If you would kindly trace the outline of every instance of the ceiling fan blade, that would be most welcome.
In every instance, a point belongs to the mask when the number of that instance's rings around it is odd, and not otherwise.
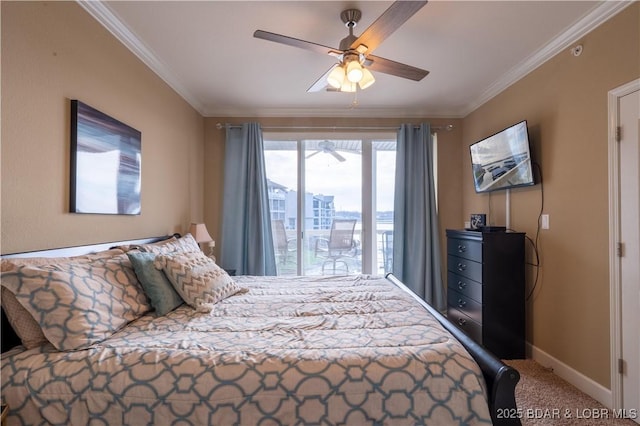
[[[417,1],[405,1],[401,0],[395,2],[374,22],[350,45],[351,49],[357,49],[361,44],[367,47],[366,53],[371,53],[389,36],[427,3],[427,0]]]
[[[312,51],[317,53],[330,55],[333,56],[340,56],[343,52],[330,47],[294,38],[261,30],[256,30],[253,37],[275,42]]]
[[[324,151],[319,150],[311,154],[309,154],[309,155],[305,157],[307,159],[313,157],[313,156],[318,154]]]
[[[335,151],[333,150],[329,152],[332,155],[339,161],[342,162],[346,161],[346,159]]]
[[[425,76],[429,74],[429,71],[383,58],[372,55],[368,55],[364,65],[370,70],[387,74],[418,81],[422,80]]]
[[[328,87],[332,87],[327,84],[327,78],[328,76],[335,67],[339,65],[340,64],[334,64],[331,68],[315,81],[312,86],[307,89],[307,92],[316,92],[323,91],[327,90]]]

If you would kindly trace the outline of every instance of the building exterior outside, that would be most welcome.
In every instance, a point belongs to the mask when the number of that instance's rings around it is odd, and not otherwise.
[[[288,189],[284,186],[270,180],[267,180],[269,204],[270,208],[271,220],[283,220],[286,229],[296,229],[297,225],[297,191]],[[315,230],[330,229],[335,213],[334,195],[328,195],[306,193],[304,201],[305,210],[304,219],[304,229],[311,230]]]

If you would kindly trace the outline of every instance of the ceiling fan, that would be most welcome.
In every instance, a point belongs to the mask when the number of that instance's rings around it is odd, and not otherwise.
[[[343,162],[347,160],[336,151],[336,145],[334,141],[325,140],[318,142],[318,150],[311,154],[306,157],[307,159],[311,157],[320,153],[326,153],[330,154],[335,157],[338,161]]]
[[[352,31],[361,17],[361,11],[357,9],[346,9],[339,15],[349,30],[349,35],[342,40],[338,49],[333,48],[311,42],[261,30],[254,31],[254,37],[308,50],[335,57],[338,61],[315,82],[307,91],[312,92],[327,90],[350,92],[356,91],[356,84],[362,89],[369,87],[375,80],[370,70],[418,81],[422,80],[429,72],[425,70],[373,55],[372,52],[390,35],[426,4],[428,0],[418,1],[405,1],[401,0],[395,2],[357,38]]]

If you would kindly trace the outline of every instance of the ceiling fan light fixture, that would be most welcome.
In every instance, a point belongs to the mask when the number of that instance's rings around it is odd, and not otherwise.
[[[363,67],[363,75],[362,79],[358,82],[358,84],[361,90],[363,90],[369,87],[375,82],[375,78],[371,72],[367,69]]]
[[[254,37],[319,53],[328,55],[339,60],[339,64],[325,72],[306,92],[317,92],[326,89],[330,86],[335,89],[331,91],[355,92],[358,87],[362,90],[370,86],[375,82],[375,78],[364,66],[371,66],[379,72],[420,82],[430,72],[415,67],[378,57],[371,56],[372,52],[390,35],[426,4],[427,0],[413,1],[396,0],[359,36],[353,35],[353,29],[362,16],[360,10],[352,8],[344,10],[340,15],[341,20],[348,27],[349,35],[341,40],[339,49],[262,30],[254,31]]]
[[[327,83],[331,86],[337,89],[341,88],[344,82],[345,78],[345,72],[344,68],[340,65],[338,65],[331,71],[327,78]]]
[[[356,92],[356,83],[351,82],[347,79],[346,78],[340,89],[341,92],[350,92],[348,93]]]
[[[347,69],[346,74],[348,80],[353,83],[358,83],[363,77],[364,73],[363,68],[358,61],[353,60],[347,65]]]

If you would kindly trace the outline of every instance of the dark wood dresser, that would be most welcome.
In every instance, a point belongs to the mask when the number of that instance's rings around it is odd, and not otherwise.
[[[516,232],[489,232],[454,230],[447,230],[447,297],[448,301],[447,314],[450,320],[456,324],[477,342],[481,344],[501,359],[519,359],[525,357],[525,234]]]

